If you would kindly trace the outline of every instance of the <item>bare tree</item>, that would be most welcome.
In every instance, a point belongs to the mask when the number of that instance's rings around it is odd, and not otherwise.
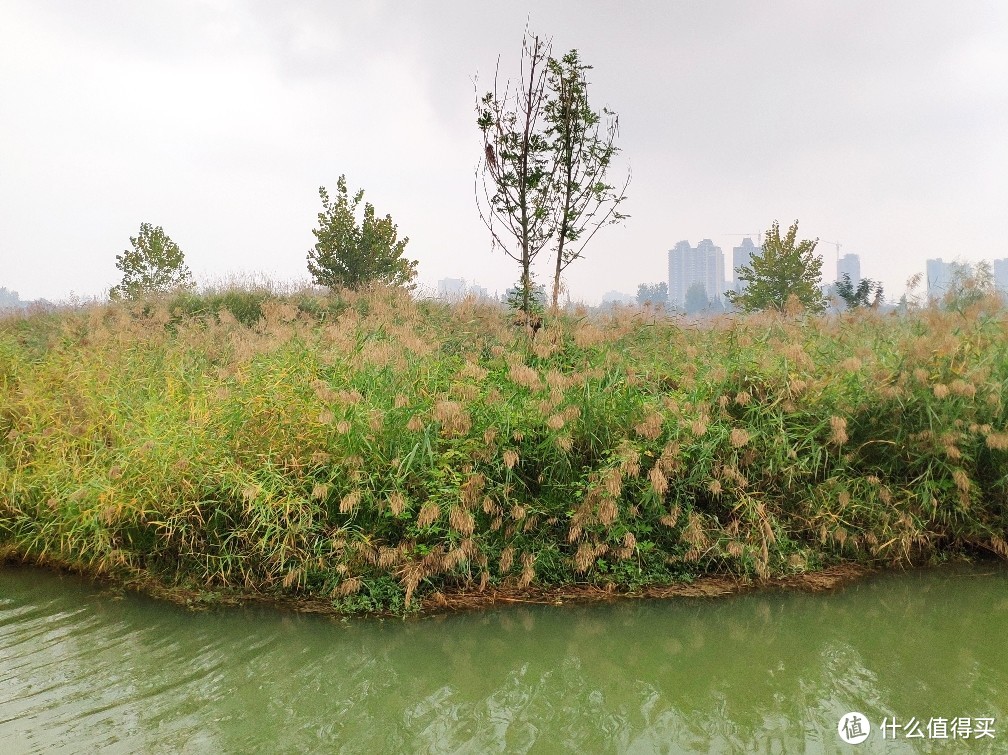
[[[494,79],[494,88],[480,97],[477,92],[477,124],[483,136],[485,159],[477,170],[476,195],[481,218],[491,234],[493,241],[521,265],[521,310],[527,317],[530,313],[533,293],[532,262],[555,234],[554,181],[557,168],[551,145],[542,127],[546,104],[546,77],[551,43],[526,30],[523,38],[519,85],[512,94],[510,81],[505,84],[503,94],[499,88],[499,59]]]

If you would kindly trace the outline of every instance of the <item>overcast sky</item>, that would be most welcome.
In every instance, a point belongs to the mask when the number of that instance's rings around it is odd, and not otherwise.
[[[517,267],[491,244],[476,212],[472,179],[483,149],[475,124],[473,78],[488,86],[499,54],[505,74],[516,68],[526,19],[560,54],[574,47],[592,65],[590,98],[619,112],[621,154],[613,177],[632,167],[626,224],[602,230],[568,274],[572,298],[592,302],[613,288],[634,294],[640,282],[666,279],[668,249],[681,239],[712,238],[729,255],[739,236],[798,219],[801,238],[818,238],[832,278],[837,248],[861,255],[862,275],[883,280],[888,297],[897,297],[928,257],[991,259],[1008,255],[1008,1],[978,0],[695,2],[361,2],[0,0],[0,283],[26,299],[100,295],[121,279],[114,262],[145,221],[161,226],[182,248],[198,280],[257,272],[279,280],[305,279],[322,184],[333,191],[341,173],[409,237],[408,255],[419,260],[420,282],[433,288],[442,277],[462,277],[501,292],[517,278]]]

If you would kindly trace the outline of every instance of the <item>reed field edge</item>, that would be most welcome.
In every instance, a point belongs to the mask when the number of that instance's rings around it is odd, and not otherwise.
[[[1003,397],[1008,376],[1008,316],[996,300],[981,301],[964,311],[924,309],[902,316],[866,312],[829,317],[796,313],[728,316],[698,324],[629,308],[602,315],[579,309],[546,316],[539,331],[516,326],[505,309],[489,303],[417,301],[399,289],[325,293],[247,287],[181,294],[148,303],[102,303],[0,319],[0,551],[12,559],[66,565],[126,582],[152,581],[166,588],[255,594],[284,600],[321,601],[347,613],[403,612],[446,595],[577,588],[639,592],[713,575],[759,584],[846,563],[909,566],[969,555],[1008,558],[1008,425]]]

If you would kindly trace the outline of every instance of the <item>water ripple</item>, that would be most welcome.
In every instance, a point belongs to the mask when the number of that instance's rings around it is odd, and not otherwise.
[[[971,572],[950,570],[885,577],[830,595],[765,594],[705,602],[624,603],[610,606],[521,609],[411,621],[338,621],[258,610],[189,611],[132,596],[120,597],[78,581],[29,570],[0,571],[0,752],[82,751],[261,751],[576,752],[837,751],[836,723],[847,711],[860,710],[878,725],[882,717],[992,716],[1001,721],[1008,684],[1008,656],[997,640],[1008,631],[1007,571],[981,577]]]

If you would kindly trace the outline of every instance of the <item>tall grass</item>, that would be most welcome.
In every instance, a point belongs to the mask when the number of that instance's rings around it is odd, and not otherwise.
[[[417,302],[395,289],[334,296],[246,287],[180,295],[155,303],[103,305],[0,321],[0,546],[10,554],[175,585],[330,598],[348,610],[401,609],[436,590],[608,583],[626,589],[714,573],[762,578],[811,570],[842,560],[910,564],[976,550],[1007,557],[1008,430],[1003,396],[1008,375],[1008,317],[990,301],[962,313],[928,310],[903,318],[865,314],[837,319],[768,315],[721,320],[701,329],[627,310],[592,319],[582,312],[555,316],[531,339],[493,304]]]

